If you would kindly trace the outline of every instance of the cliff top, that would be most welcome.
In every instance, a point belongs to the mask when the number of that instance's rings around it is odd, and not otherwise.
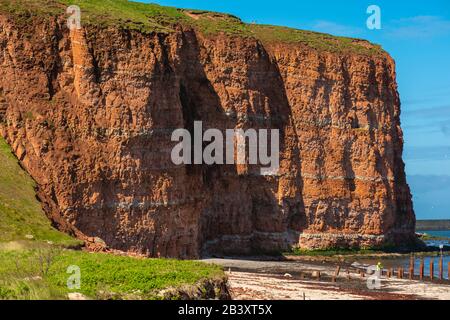
[[[246,37],[254,37],[263,42],[278,42],[294,44],[303,44],[318,50],[334,52],[345,52],[369,55],[380,54],[384,52],[381,47],[365,40],[341,37],[316,32],[299,30],[285,27],[251,24],[244,23],[238,18],[232,15],[206,11],[181,9],[151,4],[132,2],[125,0],[0,0],[0,12],[11,14],[23,20],[37,16],[57,16],[65,14],[65,10],[68,5],[78,5],[82,12],[82,24],[87,25],[91,24],[103,26],[115,26],[126,29],[137,30],[141,32],[160,32],[165,33],[173,31],[176,25],[182,25],[195,28],[208,35],[222,33]]]

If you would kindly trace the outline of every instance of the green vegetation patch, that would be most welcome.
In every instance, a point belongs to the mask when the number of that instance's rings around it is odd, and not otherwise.
[[[358,54],[371,55],[380,54],[384,52],[379,45],[375,45],[363,40],[334,36],[316,32],[300,30],[278,26],[250,24],[245,23],[233,15],[199,10],[180,9],[152,4],[142,3],[124,0],[0,0],[0,11],[19,14],[21,19],[46,15],[56,16],[64,15],[66,8],[70,5],[78,5],[81,10],[81,25],[113,26],[130,30],[137,30],[144,33],[158,32],[163,33],[173,32],[178,24],[194,28],[207,35],[213,35],[221,33],[238,36],[256,38],[266,43],[277,42],[292,44],[302,44],[321,51],[340,52],[349,52]]]
[[[380,53],[384,52],[379,45],[372,44],[365,40],[343,37],[335,36],[327,34],[310,31],[294,29],[285,27],[266,25],[258,25],[254,24],[249,26],[254,35],[263,42],[281,42],[285,43],[298,44],[300,43],[318,50],[333,52],[350,52],[368,55],[380,54]]]
[[[183,25],[199,29],[206,34],[216,34],[221,32],[229,34],[244,35],[250,35],[247,25],[242,22],[239,18],[231,15],[197,10],[187,10],[153,4],[149,4],[123,0],[58,0],[65,5],[76,5],[80,7],[82,16],[82,23],[110,26],[113,25],[121,28],[138,30],[142,32],[160,32],[164,33],[174,31],[176,25]]]
[[[388,242],[383,245],[375,246],[349,248],[343,247],[316,249],[311,250],[294,247],[288,252],[283,253],[284,255],[301,256],[314,256],[321,257],[344,256],[365,256],[385,254],[404,254],[413,252],[416,253],[433,251],[434,249],[425,245],[420,239],[417,239],[410,243],[405,243],[402,247]]]
[[[362,249],[354,248],[356,249],[344,248],[335,248],[323,249],[311,250],[296,248],[294,248],[290,251],[285,253],[286,255],[301,256],[322,256],[327,257],[339,255],[360,255],[377,254],[381,253],[392,252],[389,248],[372,248]]]
[[[158,299],[157,293],[163,289],[195,284],[204,279],[216,279],[225,277],[221,267],[196,261],[185,261],[166,259],[144,259],[89,252],[59,249],[53,246],[32,249],[19,251],[12,251],[0,250],[0,299],[67,299],[67,294],[71,292],[81,293],[89,298],[100,299]],[[80,271],[80,288],[72,290],[67,289],[67,281],[71,274],[66,272],[69,266],[78,266]]]
[[[61,14],[61,10],[65,7],[53,0],[0,0],[0,11],[22,16],[30,18],[34,16],[50,15],[56,15]]]
[[[241,21],[238,17],[228,14],[219,13],[196,10],[180,10],[190,18],[189,24],[193,27],[201,30],[204,34],[211,35],[222,33],[230,35],[234,35],[246,37],[252,37],[253,35],[249,27],[249,25]]]
[[[82,24],[86,23],[107,26],[116,26],[122,28],[134,30],[138,30],[142,32],[172,32],[174,25],[188,22],[189,18],[179,10],[177,8],[160,6],[156,4],[148,4],[122,0],[57,0],[66,5],[76,5],[80,7],[81,11],[81,20]]]
[[[0,137],[0,242],[5,242],[25,240],[30,240],[28,236],[33,236],[32,240],[43,241],[51,241],[57,244],[68,246],[75,246],[80,244],[79,240],[74,239],[69,236],[54,229],[43,211],[40,203],[36,198],[35,187],[35,183],[32,179],[20,166],[4,139]]]

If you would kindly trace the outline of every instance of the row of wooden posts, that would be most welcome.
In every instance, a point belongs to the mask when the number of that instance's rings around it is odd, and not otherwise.
[[[405,279],[405,267],[398,267],[396,271],[395,268],[389,268],[386,273],[386,277],[390,278],[395,276],[400,279]],[[414,279],[415,275],[415,260],[414,256],[411,256],[409,266],[409,271],[407,274],[410,280]],[[429,280],[435,280],[434,269],[435,265],[434,262],[434,258],[431,258],[429,262]],[[443,257],[440,257],[438,264],[439,272],[438,279],[444,280]],[[419,269],[419,279],[422,280],[425,278],[424,272],[425,268],[425,262],[423,258],[421,258]],[[447,266],[448,276],[449,281],[450,279],[450,261]]]
[[[405,279],[405,268],[401,267],[396,268],[389,268],[386,272],[386,277],[390,278],[395,276],[400,279]],[[414,279],[415,275],[415,266],[414,262],[415,260],[414,256],[411,256],[410,260],[408,276],[410,280]],[[439,275],[437,279],[444,280],[443,258],[440,256],[438,265],[439,269]],[[425,263],[423,257],[420,262],[419,271],[419,279],[422,280],[426,277],[424,275]],[[434,281],[434,259],[432,258],[429,263],[430,263],[430,272],[429,279]],[[332,282],[336,282],[336,280],[339,275],[341,268],[340,266],[337,266],[334,274],[332,278]],[[448,262],[448,279],[450,282],[450,262]],[[361,277],[365,277],[365,273],[363,270],[359,270]],[[347,268],[347,277],[350,278],[350,272]],[[320,279],[320,272],[317,273],[317,278]]]
[[[414,256],[411,256],[410,260],[409,271],[409,279],[413,279],[415,273],[414,266],[415,268],[414,260]],[[439,259],[438,267],[439,269],[439,274],[438,279],[443,280],[444,280],[443,258],[442,255]],[[431,258],[429,262],[429,276],[430,280],[434,280],[434,258]],[[419,271],[419,279],[422,280],[424,279],[424,271],[425,265],[423,257],[420,262]],[[448,272],[448,280],[450,280],[450,262],[448,262],[447,270]],[[401,268],[402,272],[403,274],[403,268]]]

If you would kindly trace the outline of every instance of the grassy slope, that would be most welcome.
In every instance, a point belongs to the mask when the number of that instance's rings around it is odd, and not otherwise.
[[[68,245],[75,245],[80,242],[54,229],[45,215],[39,202],[37,201],[34,188],[35,184],[28,174],[20,167],[16,159],[11,152],[9,147],[4,140],[0,137],[0,242],[26,240],[25,235],[33,235],[34,239],[40,241],[51,241],[57,244]]]
[[[192,285],[203,279],[216,279],[225,277],[221,267],[193,261],[182,261],[166,259],[142,259],[79,251],[67,250],[57,251],[42,248],[17,251],[10,251],[0,250],[0,299],[66,299],[67,293],[76,291],[90,298],[99,299],[122,299],[126,298],[139,299],[153,299],[158,298],[156,292],[169,287],[178,287],[182,285]],[[70,275],[66,271],[71,264],[80,267],[81,281],[81,288],[72,290],[67,289],[67,280]],[[40,263],[42,257],[52,257],[52,262],[47,272],[42,272],[47,264]]]
[[[0,0],[0,11],[14,13],[22,19],[33,16],[44,15],[60,15],[64,13],[68,5],[77,4],[81,9],[81,24],[93,24],[105,26],[113,25],[127,29],[138,30],[142,32],[168,32],[173,31],[175,24],[181,24],[196,28],[206,34],[216,34],[220,32],[247,37],[255,37],[264,42],[280,42],[293,44],[300,43],[316,49],[334,52],[346,52],[369,55],[380,54],[384,52],[380,46],[355,39],[283,27],[242,23],[240,19],[231,15],[197,10],[184,10],[170,7],[119,0]]]
[[[81,268],[82,285],[80,290],[74,290],[93,298],[111,298],[111,292],[117,298],[129,297],[155,299],[155,291],[165,288],[195,283],[201,279],[223,277],[223,272],[220,267],[192,261],[183,261],[160,259],[142,259],[61,249],[60,245],[65,246],[76,245],[80,242],[52,228],[35,196],[34,182],[20,166],[4,140],[0,137],[0,299],[66,299],[68,291],[66,283],[69,276],[66,272],[68,266],[77,265]],[[48,257],[52,257],[49,271],[45,275],[42,271]],[[26,240],[25,235],[34,235],[34,241]],[[54,245],[49,245],[44,241],[52,241]]]

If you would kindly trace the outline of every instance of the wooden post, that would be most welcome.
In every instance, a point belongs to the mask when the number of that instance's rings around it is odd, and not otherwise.
[[[420,263],[420,280],[423,280],[424,274],[424,259],[422,256]]]
[[[394,276],[394,270],[395,269],[391,268],[390,267],[388,277],[390,278]]]
[[[447,274],[448,272],[447,276],[447,280],[450,281],[450,262],[448,262],[447,269]]]
[[[335,274],[336,277],[339,276],[340,271],[341,267],[339,265],[336,267]]]
[[[338,265],[336,268],[334,276],[332,278],[332,282],[336,282],[337,278],[339,275],[340,270],[340,266]]]
[[[433,280],[434,276],[434,260],[432,257],[430,260],[430,280]]]
[[[400,266],[397,270],[397,278],[400,279],[401,279],[401,270]]]
[[[347,267],[347,272],[346,270],[347,275],[347,279],[350,280],[350,278],[351,280],[350,271]]]
[[[411,255],[410,258],[409,274],[409,278],[411,281],[414,277],[414,255]]]
[[[439,279],[442,280],[443,280],[443,258],[441,255],[439,262]]]

